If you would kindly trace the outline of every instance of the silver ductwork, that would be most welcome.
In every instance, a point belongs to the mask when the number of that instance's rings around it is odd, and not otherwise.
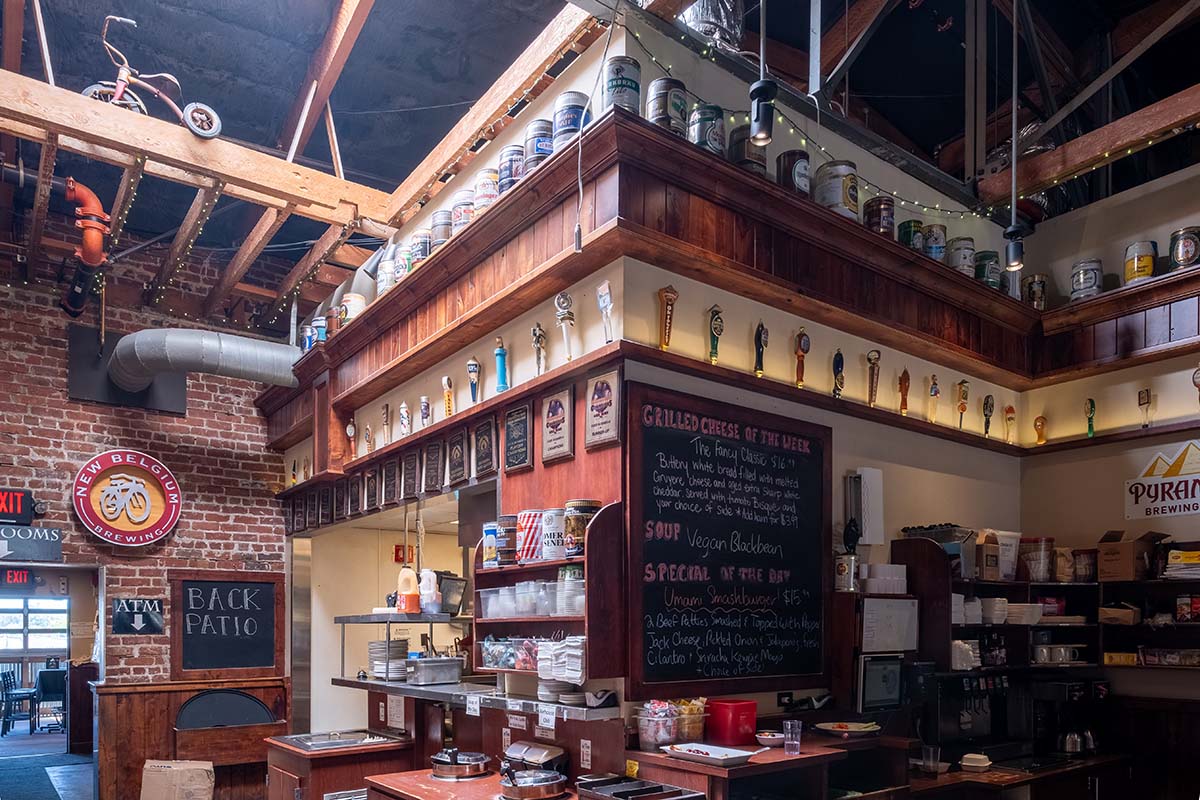
[[[123,337],[116,346],[109,364],[109,376],[113,383],[125,391],[138,392],[148,388],[157,374],[196,372],[290,387],[298,385],[291,366],[302,356],[299,347],[213,331],[190,329],[145,329]]]
[[[305,318],[303,324],[309,325],[316,316],[325,316],[329,309],[341,304],[343,296],[347,293],[359,293],[365,298],[368,306],[376,299],[377,287],[376,277],[378,266],[388,248],[385,246],[378,249],[348,278],[335,289],[330,296],[320,303],[309,316]]]

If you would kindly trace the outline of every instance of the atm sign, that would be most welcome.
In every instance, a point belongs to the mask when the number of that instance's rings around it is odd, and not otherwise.
[[[25,568],[9,568],[0,570],[0,587],[17,589],[32,588],[36,585],[35,576],[32,570]]]
[[[27,490],[0,489],[0,524],[19,525],[28,525],[32,524],[34,512],[34,503],[31,492]]]

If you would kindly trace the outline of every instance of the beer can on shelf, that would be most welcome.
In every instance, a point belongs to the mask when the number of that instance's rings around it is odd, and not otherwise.
[[[467,226],[473,218],[475,209],[474,202],[474,190],[469,188],[456,191],[453,196],[451,211],[451,226],[452,234],[457,234]]]
[[[729,137],[728,160],[738,166],[765,177],[767,173],[767,164],[766,147],[754,144],[750,139],[751,131],[749,123],[733,127]]]
[[[510,189],[523,177],[525,169],[525,150],[523,145],[518,144],[507,146],[501,149],[497,171],[498,182],[497,186],[498,192],[502,194]]]
[[[547,560],[558,560],[566,557],[565,522],[563,508],[545,509],[542,514],[542,559]]]
[[[1132,242],[1126,247],[1124,259],[1124,285],[1129,285],[1143,280],[1152,276],[1157,256],[1157,242],[1148,240]]]
[[[808,153],[802,149],[792,149],[780,153],[776,162],[776,181],[778,185],[791,190],[805,197],[810,195],[810,162]]]
[[[640,64],[634,57],[623,55],[615,55],[606,59],[604,66],[603,89],[603,110],[615,105],[635,114],[640,114],[641,103],[640,96]]]
[[[951,239],[946,245],[945,263],[957,271],[969,277],[975,278],[975,246],[973,237],[963,236]]]
[[[1020,282],[1022,293],[1022,300],[1042,312],[1046,307],[1046,293],[1048,277],[1044,274],[1034,274],[1023,277]]]
[[[820,205],[840,215],[857,221],[859,217],[858,182],[855,163],[847,160],[836,160],[824,163],[815,170],[812,182],[812,199]]]
[[[911,249],[919,252],[923,252],[923,225],[921,221],[917,220],[907,220],[900,223],[898,227],[898,241],[905,246]]]
[[[441,209],[443,210],[434,211],[431,216],[431,238],[430,242],[433,249],[448,241],[453,232],[453,217],[452,210],[448,209]]]
[[[1071,285],[1070,298],[1073,302],[1100,294],[1102,290],[1103,274],[1101,258],[1090,258],[1079,261],[1073,265],[1071,273]]]
[[[556,99],[553,112],[553,151],[557,152],[567,145],[590,121],[590,113],[585,113],[589,98],[584,92],[568,91],[559,95]]]
[[[305,325],[300,328],[301,340],[301,346],[302,352],[306,353],[311,350],[318,340],[315,326],[311,325]]]
[[[688,140],[693,143],[723,158],[725,157],[726,145],[725,128],[723,107],[713,104],[700,104],[692,111],[689,118],[688,133]]]
[[[986,250],[975,252],[975,278],[993,289],[1001,290],[1002,275],[1004,271],[1000,263],[1000,257],[997,251]]]
[[[880,195],[869,200],[863,205],[863,225],[872,231],[893,239],[895,233],[894,200],[888,196]]]
[[[542,560],[542,518],[543,510],[522,510],[517,516],[517,536],[516,540],[517,558],[521,562]]]
[[[682,138],[687,136],[687,98],[685,84],[681,80],[669,77],[655,79],[649,84],[645,118],[656,125],[666,128]]]
[[[1170,265],[1172,271],[1186,268],[1196,265],[1200,260],[1200,227],[1194,226],[1183,228],[1172,233],[1170,244]]]
[[[554,152],[553,141],[553,125],[550,120],[542,119],[534,119],[526,126],[524,134],[524,173],[529,173]]]
[[[927,224],[922,227],[922,245],[924,254],[936,261],[942,262],[945,256],[946,248],[946,226],[939,224]]]
[[[499,172],[497,168],[483,168],[475,174],[473,199],[475,212],[482,211],[494,203],[499,198]]]

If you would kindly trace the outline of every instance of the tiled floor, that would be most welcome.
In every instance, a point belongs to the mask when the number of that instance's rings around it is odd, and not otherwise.
[[[45,771],[59,796],[60,800],[92,800],[93,794],[93,772],[91,764],[79,764],[69,766],[47,767]]]

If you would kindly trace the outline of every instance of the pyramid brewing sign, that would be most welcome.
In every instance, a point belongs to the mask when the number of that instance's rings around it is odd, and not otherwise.
[[[1125,515],[1127,520],[1156,518],[1200,514],[1200,442],[1191,441],[1184,444],[1174,456],[1168,456],[1158,452],[1138,477],[1125,483]]]

